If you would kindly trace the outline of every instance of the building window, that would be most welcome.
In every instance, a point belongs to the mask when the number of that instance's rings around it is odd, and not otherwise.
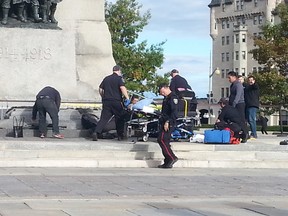
[[[226,78],[228,78],[229,69],[226,69]]]
[[[261,25],[263,22],[263,17],[264,16],[260,15],[258,17],[258,23]]]
[[[237,17],[237,25],[240,25],[241,23],[241,18],[239,17]]]
[[[239,69],[237,68],[235,68],[235,71],[238,75],[239,73]]]
[[[257,38],[258,33],[257,35],[257,33],[253,33],[253,37],[256,38]]]
[[[226,87],[226,97],[228,98],[230,94],[229,89],[229,87]]]
[[[239,60],[239,51],[235,51],[235,60]]]
[[[229,20],[226,20],[226,28],[229,28],[230,27]]]
[[[226,45],[225,44],[225,37],[222,37],[222,46]]]
[[[243,68],[241,70],[241,75],[244,76],[246,75],[246,70],[247,69]]]
[[[221,58],[223,63],[225,60],[225,53],[221,53]]]
[[[222,29],[225,29],[225,22],[226,21],[222,20]]]
[[[253,19],[253,24],[256,25],[257,25],[257,21],[258,17],[256,16],[254,16]]]
[[[235,37],[235,43],[239,43],[239,34],[236,34]]]
[[[244,0],[241,0],[240,3],[240,9],[243,10],[244,6]]]
[[[225,12],[225,4],[222,4],[222,12]]]
[[[221,98],[224,97],[224,88],[221,88]]]
[[[229,52],[226,52],[226,61],[229,62],[230,61],[230,57]]]
[[[254,0],[254,6],[257,7],[258,5],[258,0]]]
[[[258,72],[261,72],[262,70],[262,68],[260,67],[258,67]]]
[[[240,10],[240,0],[236,0],[236,9],[237,11]]]
[[[253,67],[252,71],[253,73],[257,73],[257,67]]]
[[[221,71],[221,78],[225,78],[225,70],[223,68]]]
[[[246,20],[244,16],[243,16],[241,20],[242,20],[242,21],[243,26],[246,22]]]
[[[227,36],[226,37],[226,44],[229,45],[230,44],[230,40],[228,39],[231,37]]]
[[[242,59],[245,60],[246,60],[246,51],[242,51]]]
[[[245,43],[246,41],[246,34],[242,34],[242,42]]]

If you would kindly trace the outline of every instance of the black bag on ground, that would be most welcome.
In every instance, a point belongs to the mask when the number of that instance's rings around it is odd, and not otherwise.
[[[81,121],[82,127],[85,129],[92,129],[96,128],[97,124],[99,120],[99,119],[95,114],[89,113],[84,113],[83,115],[82,113]]]
[[[13,120],[13,137],[16,138],[23,137],[23,131],[24,121],[24,117],[23,117],[18,120],[14,115]]]

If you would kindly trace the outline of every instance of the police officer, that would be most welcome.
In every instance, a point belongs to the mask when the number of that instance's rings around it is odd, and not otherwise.
[[[164,162],[163,164],[158,166],[158,168],[172,168],[174,163],[175,163],[179,160],[178,159],[173,152],[171,148],[170,141],[172,131],[173,131],[176,124],[178,105],[178,98],[176,94],[170,90],[169,86],[167,85],[162,85],[159,87],[159,91],[160,95],[164,96],[163,102],[162,103],[162,107],[161,116],[159,120],[159,133],[158,138],[157,140],[162,150],[162,153],[164,157]]]
[[[36,101],[33,107],[32,116],[32,120],[35,121],[36,119],[37,112],[39,112],[39,124],[40,138],[44,138],[47,131],[46,118],[46,113],[48,113],[52,121],[52,128],[53,136],[54,138],[63,139],[64,137],[63,135],[59,133],[59,118],[58,114],[61,102],[61,99],[60,94],[55,88],[48,86],[44,88],[37,94],[36,99]]]
[[[121,67],[117,65],[113,67],[113,73],[110,75],[104,78],[99,87],[99,92],[102,98],[102,106],[103,104],[100,120],[98,123],[94,133],[93,134],[93,141],[97,141],[99,136],[102,132],[104,128],[113,115],[115,116],[116,128],[119,141],[124,139],[124,125],[125,123],[124,118],[121,118],[124,112],[124,106],[126,106],[128,106],[130,102],[127,90],[124,83],[121,72]],[[126,99],[125,98],[124,105],[123,107],[122,98],[122,93]]]
[[[197,107],[197,100],[195,94],[195,93],[190,86],[185,78],[179,75],[179,71],[177,69],[173,69],[170,73],[170,74],[172,78],[169,86],[172,92],[175,92],[176,94],[179,98],[180,99],[184,97],[192,98],[191,99],[189,105],[189,110],[192,111],[196,111]]]

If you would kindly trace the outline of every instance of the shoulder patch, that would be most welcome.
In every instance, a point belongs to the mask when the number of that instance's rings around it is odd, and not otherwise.
[[[178,104],[178,99],[176,98],[173,99],[174,104]]]

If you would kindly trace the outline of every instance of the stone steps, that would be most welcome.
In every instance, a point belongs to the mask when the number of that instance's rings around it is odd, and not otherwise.
[[[129,142],[120,142],[116,140],[101,140],[94,142],[82,138],[58,140],[50,138],[45,139],[33,138],[4,138],[0,139],[0,167],[106,167],[157,167],[163,160],[161,150],[156,142],[139,142],[135,143]],[[247,144],[233,145],[218,145],[183,142],[172,142],[172,147],[179,159],[175,167],[204,167],[233,168],[288,168],[288,147],[279,145],[279,139],[261,140],[260,139],[255,142],[248,142]]]

